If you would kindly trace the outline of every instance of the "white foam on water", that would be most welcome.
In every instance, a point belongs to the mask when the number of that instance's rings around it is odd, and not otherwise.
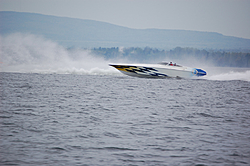
[[[243,72],[230,71],[226,73],[217,74],[205,77],[203,78],[210,80],[218,80],[222,81],[227,80],[237,80],[250,81],[250,70],[247,70]]]
[[[105,60],[104,57],[96,56],[91,54],[89,50],[81,49],[77,48],[73,49],[67,49],[54,42],[44,38],[43,37],[30,34],[15,33],[7,36],[0,36],[0,72],[10,72],[33,73],[48,73],[71,74],[79,74],[102,75],[119,75],[120,73],[115,69],[109,66],[109,61]]]

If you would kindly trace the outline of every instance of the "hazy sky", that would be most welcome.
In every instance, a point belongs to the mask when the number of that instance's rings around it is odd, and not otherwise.
[[[131,28],[143,29],[147,28],[170,29],[192,30],[214,32],[222,33],[223,35],[241,37],[250,39],[250,0],[0,0],[0,11],[13,11],[26,12],[39,13],[48,15],[63,16],[75,18],[88,19],[106,22]]]

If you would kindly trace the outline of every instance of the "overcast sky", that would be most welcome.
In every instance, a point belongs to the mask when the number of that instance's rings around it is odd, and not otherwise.
[[[250,0],[0,0],[0,11],[11,11],[26,12],[39,13],[48,15],[61,16],[102,21],[114,24],[131,28],[144,29],[148,28],[167,29],[195,30],[199,31],[216,32],[224,34],[222,35],[241,37],[250,39]]]

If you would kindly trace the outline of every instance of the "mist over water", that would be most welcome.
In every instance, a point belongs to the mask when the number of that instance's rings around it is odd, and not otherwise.
[[[91,54],[90,50],[77,48],[71,49],[67,49],[53,41],[44,38],[40,36],[29,34],[16,33],[6,36],[0,36],[0,71],[3,72],[35,73],[46,73],[69,74],[103,75],[120,75],[122,74],[115,69],[109,66],[108,63],[113,62],[134,63],[126,59],[117,59],[105,60],[104,57],[98,56]],[[250,69],[228,68],[219,68],[213,67],[211,61],[205,64],[194,59],[190,58],[185,60],[175,60],[176,62],[186,66],[201,68],[205,69],[208,74],[206,77],[202,77],[202,79],[215,80],[239,80],[250,81]],[[163,62],[167,59],[162,59]],[[122,53],[122,46],[120,50]]]
[[[90,54],[90,51],[76,48],[74,49],[67,49],[59,45],[55,42],[43,38],[43,37],[30,34],[23,34],[18,33],[3,37],[0,38],[1,42],[1,47],[0,51],[1,57],[1,71],[3,72],[40,73],[53,73],[68,74],[72,73],[77,74],[114,74],[116,73],[115,69],[110,68],[108,65],[109,62],[102,57],[95,56]]]

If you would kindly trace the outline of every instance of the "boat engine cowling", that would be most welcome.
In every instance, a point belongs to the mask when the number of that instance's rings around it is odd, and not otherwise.
[[[193,72],[194,75],[199,76],[205,76],[207,74],[206,71],[205,71],[201,69],[195,69]]]

